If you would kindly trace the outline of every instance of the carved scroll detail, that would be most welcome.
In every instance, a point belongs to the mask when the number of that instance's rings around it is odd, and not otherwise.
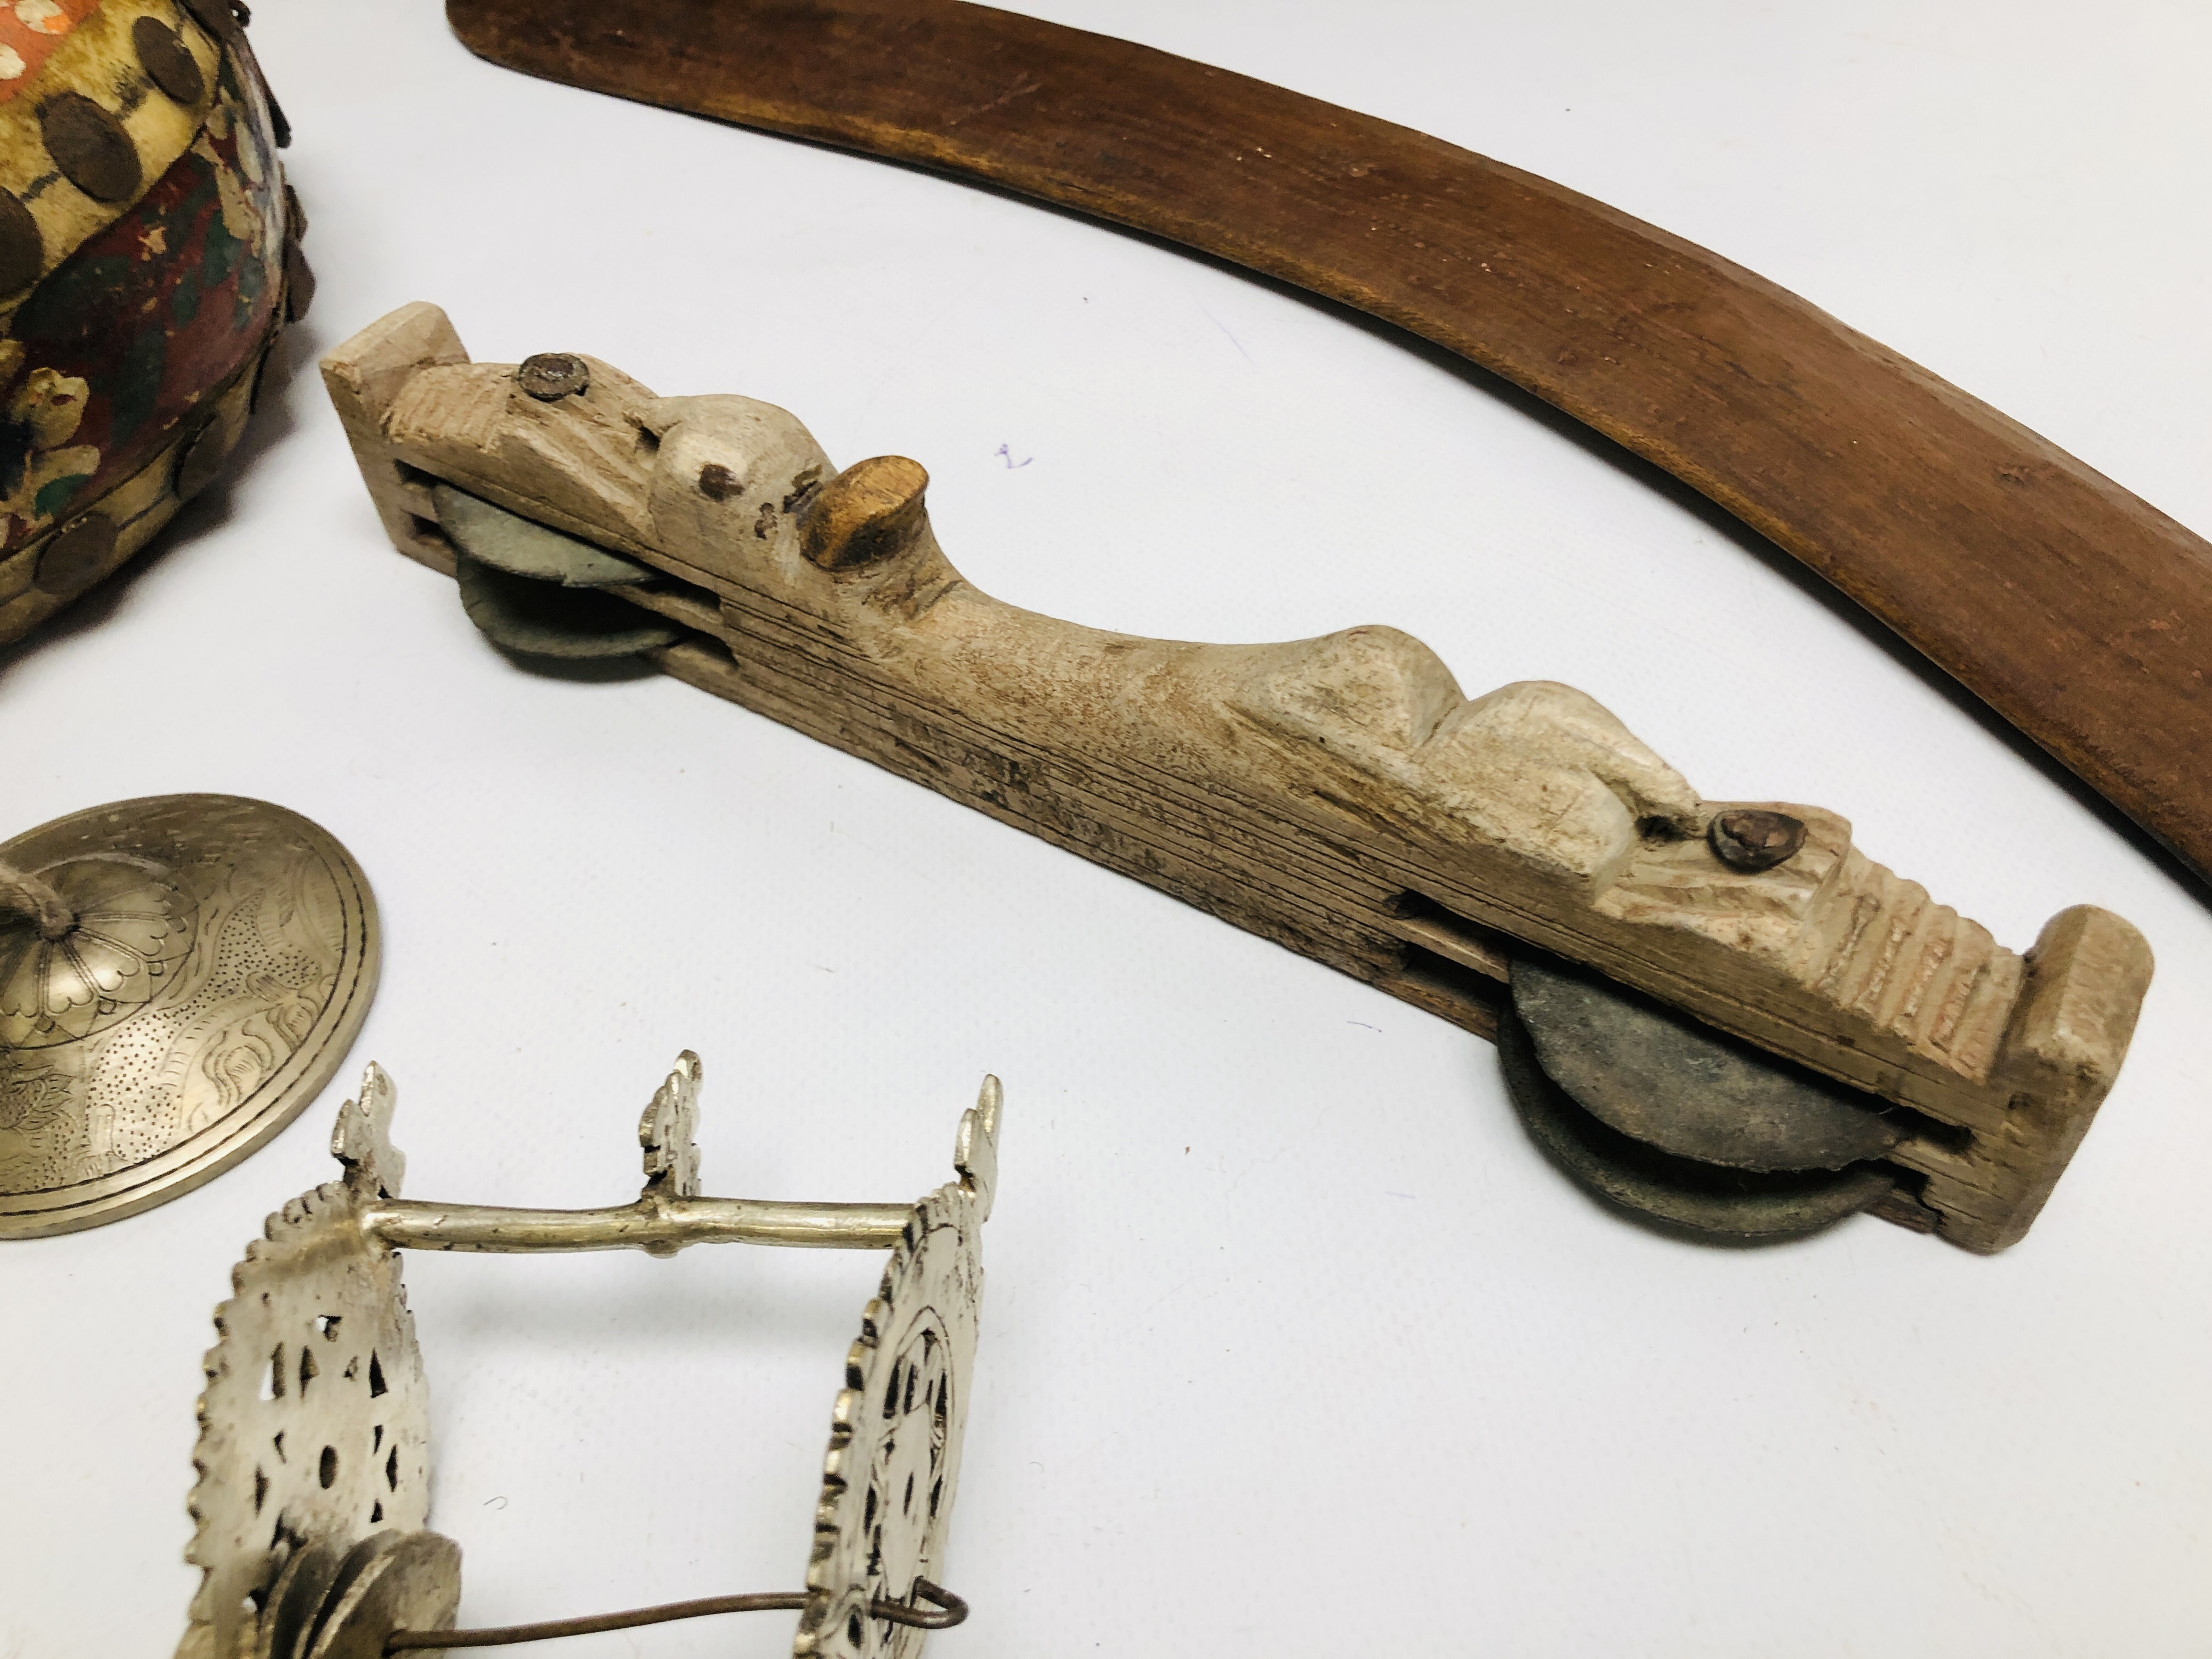
[[[647,1192],[683,1198],[696,1197],[700,1192],[700,1155],[696,1139],[703,1071],[698,1054],[690,1050],[683,1052],[641,1119],[638,1133],[642,1149]]]

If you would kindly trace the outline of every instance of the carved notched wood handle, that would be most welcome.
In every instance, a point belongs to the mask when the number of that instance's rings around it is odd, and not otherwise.
[[[683,629],[656,657],[671,672],[1486,1033],[1508,954],[1517,940],[1585,963],[1768,1049],[1923,1114],[1932,1129],[1898,1151],[1945,1234],[1972,1249],[1996,1249],[2025,1231],[2118,1072],[2151,969],[2148,946],[2128,922],[2088,906],[2060,913],[2024,957],[1854,849],[1844,819],[1803,805],[1710,802],[1595,700],[1563,684],[1518,683],[1469,699],[1431,651],[1396,629],[1366,626],[1298,643],[1229,647],[1137,639],[1044,617],[991,599],[959,576],[929,526],[921,466],[885,456],[839,471],[794,416],[743,397],[661,398],[610,365],[580,358],[581,391],[525,391],[511,366],[471,363],[441,312],[417,304],[386,317],[330,355],[324,372],[386,525],[402,550],[448,573],[457,567],[433,494],[440,483],[648,566],[658,579],[613,590]],[[1708,842],[1715,818],[1748,807],[1784,813],[1804,824],[1802,845],[1769,867],[1739,867]]]

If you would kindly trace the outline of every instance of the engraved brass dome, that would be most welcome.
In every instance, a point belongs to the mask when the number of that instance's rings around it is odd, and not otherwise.
[[[305,818],[269,803],[217,795],[179,795],[116,803],[60,818],[0,846],[0,861],[28,877],[48,896],[46,917],[0,908],[0,1239],[62,1233],[123,1218],[191,1189],[261,1146],[316,1096],[343,1059],[373,996],[380,954],[374,902],[360,869],[337,841]]]

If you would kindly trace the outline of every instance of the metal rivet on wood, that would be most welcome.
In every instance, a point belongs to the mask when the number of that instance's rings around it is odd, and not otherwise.
[[[588,366],[577,356],[568,353],[542,353],[527,357],[516,371],[516,382],[526,394],[535,399],[549,402],[586,392],[590,383]]]

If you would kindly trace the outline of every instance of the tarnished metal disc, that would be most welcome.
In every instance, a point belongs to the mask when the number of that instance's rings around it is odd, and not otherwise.
[[[507,574],[582,588],[628,585],[649,580],[655,573],[646,566],[597,547],[441,482],[432,486],[440,528],[470,557]]]
[[[590,380],[588,364],[575,354],[556,352],[536,354],[526,359],[517,368],[515,380],[526,395],[538,401],[553,402],[568,396],[580,395],[589,389]]]
[[[384,1659],[387,1640],[397,1632],[451,1630],[461,1595],[459,1547],[434,1531],[375,1532],[356,1542],[339,1567],[334,1589],[304,1650],[303,1659]]]
[[[1501,1010],[1498,1042],[1510,1093],[1532,1136],[1557,1164],[1584,1187],[1625,1208],[1688,1231],[1741,1239],[1776,1239],[1816,1231],[1863,1209],[1893,1190],[1896,1173],[1880,1164],[1858,1164],[1843,1171],[1765,1173],[1723,1168],[1668,1156],[1605,1124],[1583,1110],[1546,1074],[1527,1029],[1511,1009]]]
[[[117,526],[106,514],[94,511],[85,514],[58,532],[40,553],[33,580],[40,591],[58,596],[75,596],[100,578],[114,561],[118,538]]]
[[[317,1619],[330,1599],[352,1541],[348,1536],[331,1536],[295,1546],[286,1557],[262,1613],[263,1636],[255,1650],[255,1659],[301,1659],[301,1650],[312,1638]]]
[[[0,860],[52,885],[76,915],[73,929],[50,939],[30,918],[0,911],[0,1237],[44,1237],[114,1221],[188,1191],[247,1155],[280,1129],[324,1087],[356,1034],[374,990],[380,954],[374,902],[362,872],[337,841],[304,817],[269,803],[219,795],[174,795],[113,803],[55,821],[0,845]]]
[[[517,654],[574,659],[617,659],[676,642],[682,630],[649,613],[599,590],[570,588],[501,571],[463,554],[456,561],[457,580],[464,609],[472,623],[496,645]]]
[[[1871,1098],[1724,1035],[1585,968],[1516,957],[1510,970],[1513,1000],[1546,1074],[1583,1107],[1617,1131],[1679,1157],[1753,1171],[1835,1170],[1887,1153],[1905,1138],[1905,1129]]]

